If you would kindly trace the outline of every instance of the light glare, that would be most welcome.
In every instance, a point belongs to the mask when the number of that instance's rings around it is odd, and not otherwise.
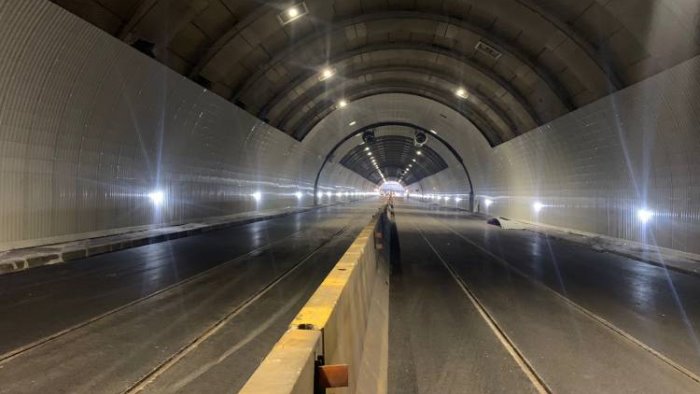
[[[637,212],[637,216],[638,220],[644,224],[645,224],[654,216],[654,212],[650,210],[646,209],[639,209]]]
[[[486,198],[485,200],[484,198],[484,203],[486,207],[487,208],[488,208],[493,204],[493,200],[492,200],[488,198]]]
[[[321,77],[319,78],[323,81],[331,78],[335,75],[335,71],[333,69],[329,68],[324,68],[321,73]]]
[[[165,197],[163,192],[159,190],[158,190],[148,193],[148,196],[152,203],[156,206],[161,206],[164,201]]]
[[[533,204],[533,208],[536,213],[538,213],[546,206],[540,202],[536,202]]]

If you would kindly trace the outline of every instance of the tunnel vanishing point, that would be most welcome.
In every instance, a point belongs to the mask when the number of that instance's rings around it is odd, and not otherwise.
[[[700,393],[700,0],[0,0],[0,393],[526,393]]]

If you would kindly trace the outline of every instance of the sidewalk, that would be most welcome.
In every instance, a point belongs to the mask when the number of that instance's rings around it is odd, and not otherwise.
[[[67,242],[54,243],[32,247],[14,249],[0,252],[0,275],[20,271],[39,266],[57,264],[96,255],[165,241],[221,229],[280,217],[326,207],[334,204],[311,206],[299,208],[287,208],[272,210],[247,212],[226,216],[211,218],[183,224],[158,227],[148,226],[143,226],[125,229],[121,232],[116,234],[89,236],[83,239]]]

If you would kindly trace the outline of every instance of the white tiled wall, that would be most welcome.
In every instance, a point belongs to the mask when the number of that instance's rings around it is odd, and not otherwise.
[[[322,160],[321,153],[311,150],[284,134],[260,122],[251,115],[178,75],[55,5],[43,0],[0,1],[0,250],[19,241],[153,223],[174,222],[252,210],[312,204],[314,175]],[[368,188],[367,183],[352,172],[334,168],[334,186]],[[162,189],[166,196],[165,204],[157,209],[146,195],[154,189]],[[262,199],[257,203],[251,194],[262,191]],[[298,190],[305,194],[301,201],[294,195]]]
[[[700,57],[696,57],[649,79],[587,106],[493,149],[485,147],[474,139],[474,133],[463,133],[455,137],[463,151],[472,150],[467,161],[474,178],[477,195],[495,200],[489,213],[539,222],[653,244],[680,250],[700,253]],[[446,193],[465,192],[445,172],[423,182],[426,187],[434,187]],[[654,212],[653,218],[644,225],[637,216],[639,208]],[[536,201],[546,206],[537,215],[532,207]]]

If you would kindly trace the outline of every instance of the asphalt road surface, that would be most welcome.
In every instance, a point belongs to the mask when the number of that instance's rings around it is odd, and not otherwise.
[[[242,386],[287,327],[289,323],[380,205],[378,199],[326,208],[98,256],[60,265],[43,267],[0,277],[0,393],[90,393],[153,392],[235,392]]]
[[[485,224],[482,217],[416,202],[398,201],[396,219],[400,242],[401,268],[392,274],[390,286],[389,343],[389,392],[394,393],[633,393],[700,393],[700,349],[697,326],[700,321],[700,277],[672,271],[614,254],[598,252],[585,245],[522,230],[506,230]],[[236,392],[249,377],[301,307],[380,205],[377,199],[303,213],[98,256],[79,261],[0,276],[0,393]]]
[[[596,252],[586,245],[555,239],[531,231],[502,229],[485,224],[483,219],[463,212],[412,202],[398,202],[396,220],[401,246],[402,270],[392,276],[390,291],[390,347],[389,388],[391,393],[490,393],[513,392],[598,393],[700,393],[700,351],[697,326],[700,321],[700,278],[654,266],[614,254]]]

